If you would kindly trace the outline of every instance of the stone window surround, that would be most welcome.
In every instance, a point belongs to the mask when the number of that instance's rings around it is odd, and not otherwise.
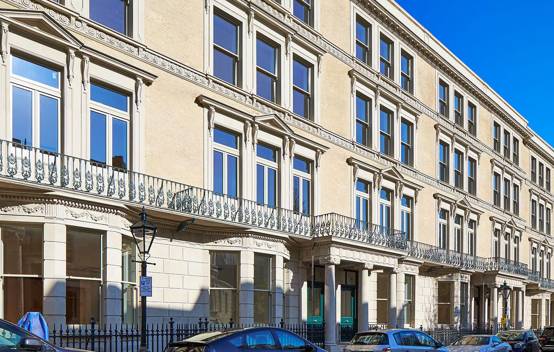
[[[547,229],[546,228],[546,212],[549,208],[552,214],[554,206],[548,200],[532,189],[530,189],[529,212],[529,223],[528,228],[535,232],[539,233],[546,234]],[[537,206],[536,210],[537,228],[535,229],[532,228],[531,218],[532,214],[532,209],[531,204],[533,200],[536,201]],[[544,205],[545,214],[543,214],[544,228],[544,232],[540,232],[539,228],[540,210],[540,205]]]
[[[454,84],[452,81],[441,73],[437,73],[436,84],[437,89],[436,92],[436,112],[440,111],[439,96],[439,82],[443,82],[447,84],[449,88],[448,105],[448,114],[449,118],[448,121],[452,123],[453,126],[469,133],[468,128],[468,112],[470,104],[475,107],[475,136],[478,136],[479,132],[479,113],[480,107],[467,91],[459,86]],[[462,98],[463,102],[462,110],[463,122],[463,127],[455,123],[455,117],[454,98],[455,94],[459,94]]]
[[[519,201],[520,205],[520,212],[521,210],[521,200],[522,180],[518,177],[512,174],[511,170],[508,170],[501,165],[497,163],[494,159],[491,159],[491,175],[494,175],[496,173],[500,175],[500,205],[494,207],[501,210],[504,211],[502,212],[513,214],[513,186],[516,185],[519,187],[520,193]],[[503,202],[504,198],[504,180],[506,179],[510,181],[509,200],[510,198],[510,210],[505,210]],[[493,204],[493,202],[490,203]]]
[[[491,142],[494,135],[494,124],[497,123],[500,127],[499,141],[500,145],[500,151],[498,152],[491,148],[494,157],[496,157],[508,162],[511,165],[518,167],[521,165],[522,157],[522,137],[512,128],[507,126],[505,122],[497,118],[493,115],[490,128],[491,138]],[[511,137],[509,148],[510,151],[508,159],[504,155],[504,133],[505,131],[509,133]],[[514,163],[513,158],[514,142],[513,144],[514,139],[518,140],[519,144],[519,163],[517,164]]]
[[[529,149],[529,180],[532,184],[537,186],[538,188],[547,192],[546,185],[546,168],[551,170],[551,179],[554,172],[552,172],[553,169],[551,164],[545,161],[545,159],[537,154],[530,151]],[[536,161],[536,180],[534,183],[531,179],[531,160],[533,157]],[[543,177],[544,179],[542,188],[539,183],[539,166],[541,163],[543,164],[544,172]],[[520,161],[521,159],[521,147],[520,145]],[[552,182],[552,178],[551,181],[551,187],[553,187]],[[553,189],[554,191],[554,188],[551,188],[551,193]]]
[[[546,265],[546,254],[548,253],[552,254],[553,251],[551,247],[545,246],[533,239],[529,239],[531,245],[529,248],[529,261],[530,265],[528,269],[533,270],[531,264],[533,256],[533,252],[534,250],[537,267],[537,272],[541,272],[540,264],[542,264],[543,273],[544,273],[546,277],[547,270]],[[543,257],[540,256],[541,252],[543,255]]]
[[[468,144],[467,144],[462,140],[458,139],[456,135],[452,135],[439,128],[437,129],[436,156],[436,179],[440,181],[439,152],[439,148],[440,142],[446,143],[449,147],[449,180],[448,184],[454,188],[454,162],[453,164],[455,150],[462,152],[464,157],[462,171],[463,189],[459,189],[469,193],[467,178],[468,176],[468,159],[471,158],[476,161],[476,166],[475,170],[476,174],[476,181],[478,184],[479,177],[480,155],[481,155],[479,151],[475,150]],[[479,188],[476,184],[477,191]]]
[[[436,233],[435,240],[438,245],[440,232],[439,228],[442,220],[440,218],[440,210],[444,210],[448,211],[447,227],[448,231],[447,238],[447,245],[449,250],[454,250],[455,230],[455,217],[458,215],[462,216],[463,221],[462,226],[462,253],[469,254],[469,221],[471,220],[475,221],[475,237],[477,241],[479,238],[479,221],[482,213],[475,209],[470,208],[469,203],[465,202],[457,202],[443,195],[436,193],[434,197],[437,203],[437,210],[435,214]],[[476,251],[475,255],[478,255],[477,250]]]

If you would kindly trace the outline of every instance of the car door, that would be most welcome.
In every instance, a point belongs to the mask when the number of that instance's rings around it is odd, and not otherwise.
[[[272,333],[271,329],[253,329],[251,330],[247,330],[244,335],[244,343],[240,351],[251,352],[275,352],[280,347]]]
[[[422,332],[418,331],[415,332],[420,348],[418,350],[422,352],[428,352],[435,351],[438,345],[438,343],[430,336]]]
[[[273,332],[279,345],[279,351],[283,351],[292,352],[300,351],[304,352],[312,345],[302,338],[288,331],[279,329],[275,329]]]
[[[400,331],[393,334],[394,339],[396,344],[397,345],[393,347],[391,343],[392,352],[421,352],[425,351],[421,347],[414,331],[408,330],[403,330],[405,331]]]

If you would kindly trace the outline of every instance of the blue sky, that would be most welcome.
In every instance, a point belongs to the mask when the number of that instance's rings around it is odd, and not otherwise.
[[[397,2],[475,72],[528,120],[531,127],[554,147],[554,0],[397,0]]]

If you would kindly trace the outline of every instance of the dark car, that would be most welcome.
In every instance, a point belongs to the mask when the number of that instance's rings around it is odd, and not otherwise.
[[[543,351],[554,351],[554,327],[545,327],[542,332],[539,338],[539,342]]]
[[[0,351],[4,352],[4,351],[47,352],[58,352],[83,351],[74,349],[62,348],[53,345],[47,341],[7,321],[0,319]]]
[[[183,341],[170,343],[166,348],[164,352],[229,352],[250,351],[255,350],[259,352],[268,351],[283,351],[326,352],[310,342],[291,332],[280,328],[259,327],[233,330],[208,332],[199,334],[189,338]]]
[[[535,334],[532,330],[512,330],[508,331],[502,331],[496,335],[509,344],[514,352],[539,352],[541,349],[538,339]]]

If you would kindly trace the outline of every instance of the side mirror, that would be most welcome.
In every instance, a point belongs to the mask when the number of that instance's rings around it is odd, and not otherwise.
[[[21,340],[20,347],[22,349],[32,351],[41,351],[43,348],[43,342],[38,339],[30,337],[28,337]]]

